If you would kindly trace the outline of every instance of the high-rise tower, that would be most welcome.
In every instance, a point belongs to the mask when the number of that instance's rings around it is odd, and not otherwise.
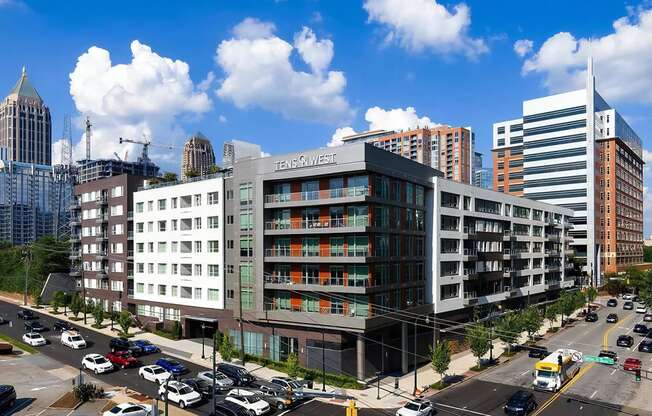
[[[215,165],[215,157],[213,149],[209,139],[199,132],[197,132],[187,140],[184,146],[181,171],[181,178],[185,180],[188,176],[197,175],[204,175],[209,173],[211,166]]]

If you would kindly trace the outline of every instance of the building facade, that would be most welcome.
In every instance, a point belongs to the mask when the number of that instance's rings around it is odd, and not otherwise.
[[[523,101],[523,118],[494,124],[494,145],[495,189],[569,208],[574,210],[572,237],[576,256],[584,265],[590,284],[600,285],[606,268],[612,270],[614,262],[622,269],[639,261],[641,249],[643,240],[641,216],[642,198],[642,157],[641,140],[627,123],[596,91],[592,66],[589,62],[586,88],[565,93]],[[606,157],[619,147],[630,157],[624,156],[633,166],[610,169],[609,175],[617,175],[611,180],[602,177],[600,170],[608,166]],[[628,208],[615,211],[608,207],[606,197],[616,198],[613,192],[605,193],[604,187],[624,185],[628,198]],[[623,227],[620,231],[614,229],[603,234],[602,223]],[[613,241],[613,231],[622,237],[622,242]],[[605,250],[606,238],[610,238],[609,247]],[[601,166],[601,149],[605,160]],[[599,208],[603,202],[604,212]],[[522,137],[518,135],[522,128]]]
[[[184,146],[182,158],[181,175],[181,179],[183,180],[187,178],[189,174],[198,175],[205,175],[210,173],[211,167],[215,165],[215,155],[210,140],[201,133],[197,132],[187,140]]]
[[[140,158],[136,161],[132,162],[114,159],[100,159],[82,160],[78,161],[78,170],[77,183],[84,183],[114,176],[126,174],[134,176],[149,177],[156,177],[159,173],[159,167],[148,159]]]
[[[494,188],[494,177],[492,168],[481,168],[474,171],[473,185],[481,188],[493,190]]]
[[[431,151],[430,147],[431,139],[431,132],[429,128],[425,127],[411,130],[395,132],[396,131],[375,131],[367,132],[345,137],[341,140],[346,144],[365,142],[370,143],[377,147],[425,165],[431,165]]]
[[[0,104],[0,160],[10,161],[40,165],[51,165],[51,119],[49,109],[29,81],[24,67],[21,76],[9,94]]]
[[[430,129],[431,135],[432,167],[442,172],[444,178],[464,183],[472,183],[475,158],[474,145],[475,137],[473,131],[469,128],[440,125]]]

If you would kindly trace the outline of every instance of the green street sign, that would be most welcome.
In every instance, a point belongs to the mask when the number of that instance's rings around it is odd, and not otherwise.
[[[615,363],[613,359],[608,357],[603,357],[588,355],[584,355],[583,357],[583,361],[588,362],[595,362],[605,364],[612,365]]]

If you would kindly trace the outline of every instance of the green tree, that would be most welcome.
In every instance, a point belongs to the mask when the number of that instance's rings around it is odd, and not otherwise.
[[[590,305],[596,298],[598,294],[597,288],[593,287],[587,287],[584,293],[586,300],[590,307]]]
[[[618,278],[612,275],[604,275],[607,282],[604,286],[604,290],[606,290],[611,296],[616,297],[622,293],[623,288],[622,281]]]
[[[219,352],[221,356],[223,361],[227,362],[231,362],[234,356],[235,352],[234,347],[232,344],[228,335],[224,334],[221,338],[221,342],[219,348]]]
[[[185,175],[188,178],[194,178],[200,176],[199,172],[193,169],[189,170],[188,170]]]
[[[649,307],[652,307],[652,270],[649,270],[645,273],[644,273],[639,282],[639,297],[644,304]]]
[[[65,300],[65,296],[64,292],[60,291],[56,291],[53,295],[52,302],[51,300],[51,305],[53,313],[58,313],[58,309],[59,307],[64,305]]]
[[[652,262],[652,246],[644,246],[644,262],[648,263]]]
[[[178,180],[177,175],[176,173],[172,172],[165,172],[161,178],[161,181],[164,182],[175,182]]]
[[[93,305],[92,310],[92,314],[94,318],[96,327],[101,327],[102,323],[104,319],[104,309],[101,301],[98,301]]]
[[[82,311],[83,307],[83,301],[80,297],[78,293],[75,293],[72,297],[70,304],[70,309],[74,317],[77,318],[78,316]]]
[[[440,385],[445,385],[446,372],[449,368],[452,356],[452,352],[448,340],[443,340],[436,345],[435,348],[429,347],[431,364],[433,369],[440,377]]]
[[[535,306],[529,306],[522,314],[522,321],[523,329],[527,332],[529,340],[533,340],[533,335],[537,333],[540,329],[543,322],[543,318]]]
[[[174,321],[172,329],[172,334],[175,339],[181,339],[182,335],[182,329],[181,325],[178,321]]]
[[[475,323],[466,328],[466,340],[471,351],[477,360],[477,366],[481,367],[482,358],[489,350],[489,345],[490,337],[488,329],[483,325],[479,323]]]
[[[559,306],[559,312],[561,315],[561,326],[565,326],[565,317],[569,317],[577,308],[577,295],[571,293],[567,291],[563,291],[557,301]],[[583,305],[583,299],[582,302]]]
[[[133,325],[134,321],[132,315],[128,311],[124,310],[117,315],[116,321],[117,323],[120,327],[124,335],[128,335],[130,327]]]
[[[500,340],[507,344],[507,352],[510,356],[512,344],[518,342],[522,328],[521,315],[516,312],[508,312],[501,317],[496,324],[495,331]]]
[[[551,327],[554,327],[555,322],[558,320],[558,316],[560,312],[560,306],[559,301],[558,301],[549,305],[546,309],[545,314],[545,318],[549,320],[551,324]]]
[[[58,297],[53,297],[52,302],[51,300],[50,304],[52,311],[52,313],[57,314],[59,313],[60,299],[56,298]]]
[[[298,375],[299,365],[299,361],[298,357],[296,353],[292,352],[288,356],[285,363],[288,376],[293,378],[297,376]]]
[[[35,297],[35,304],[36,308],[40,308],[42,304],[42,298],[40,294]]]
[[[208,170],[209,174],[214,174],[219,172],[220,170],[219,166],[213,164],[213,165],[210,166]]]

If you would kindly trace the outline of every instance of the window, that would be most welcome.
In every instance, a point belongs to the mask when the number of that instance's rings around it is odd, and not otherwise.
[[[112,228],[112,235],[122,235],[123,233],[124,225],[122,224],[113,224],[111,228]]]
[[[207,266],[208,276],[211,277],[219,277],[219,267],[218,265],[210,264],[208,265]]]
[[[348,265],[348,286],[361,287],[366,287],[368,284],[369,275],[368,266],[364,265]]]
[[[253,283],[252,276],[253,278],[252,268],[252,264],[250,263],[240,263],[239,268],[240,280],[242,284],[251,284]]]
[[[158,242],[157,247],[157,252],[160,253],[166,253],[167,251],[167,242]]]
[[[158,295],[162,296],[166,296],[166,292],[167,286],[165,285],[158,285]]]
[[[148,274],[153,274],[154,272],[154,264],[152,263],[148,263]]]
[[[144,273],[144,263],[136,263],[136,269],[137,273]]]
[[[210,229],[215,229],[219,228],[219,217],[217,216],[211,216],[207,217],[207,228]]]
[[[144,292],[144,283],[137,283],[136,286],[136,293],[143,294]]]
[[[136,252],[139,253],[144,253],[144,243],[137,243],[136,246]]]
[[[173,297],[177,297],[178,295],[178,286],[174,285],[172,286],[171,287],[171,296]]]
[[[200,241],[195,241],[194,244],[194,252],[197,253],[201,253],[202,251],[202,242]]]
[[[180,208],[188,208],[192,206],[192,197],[189,195],[184,196],[180,197]]]
[[[171,274],[173,275],[177,275],[178,273],[178,264],[172,264],[171,270]]]
[[[444,285],[440,285],[440,299],[443,300],[460,297],[459,296],[459,284],[448,284]]]
[[[154,292],[154,284],[148,284],[148,286],[147,293],[149,294],[153,294]]]
[[[119,197],[123,196],[123,186],[116,186],[112,188],[111,189],[111,197]]]
[[[209,289],[211,288],[207,289],[207,300],[210,301],[219,301],[219,290],[217,289]]]
[[[192,265],[190,264],[181,264],[180,267],[180,275],[183,276],[192,276]]]
[[[123,215],[123,205],[112,205],[110,208],[111,217],[112,216],[118,216]]]
[[[158,263],[158,274],[166,274],[167,272],[167,264],[163,263]]]
[[[243,257],[249,257],[253,256],[253,249],[252,238],[248,237],[243,237],[241,238],[240,239],[240,256]]]
[[[203,299],[202,298],[202,288],[195,288],[194,291],[194,299],[199,300]]]
[[[154,244],[155,243],[151,242],[146,243],[148,244],[148,253],[153,253],[154,251]]]
[[[245,309],[252,309],[254,305],[253,294],[253,290],[250,288],[241,288],[241,300],[242,308]],[[289,295],[288,297],[288,302],[289,300]]]
[[[218,192],[209,192],[207,195],[207,204],[210,205],[218,204],[219,199],[218,198]]]
[[[459,262],[453,261],[442,261],[441,264],[441,273],[440,271],[441,276],[451,276],[458,275],[459,273]]]
[[[319,284],[319,265],[302,265],[302,284]]]
[[[195,194],[194,197],[194,206],[197,206],[195,207],[201,206],[202,202],[202,195],[200,194]]]
[[[202,221],[201,217],[198,217],[194,219],[194,226],[196,230],[198,230],[202,228]]]
[[[253,189],[252,183],[242,183],[239,187],[239,194],[240,204],[242,205],[246,205],[251,203],[252,202],[253,194]]]
[[[166,204],[167,200],[165,199],[159,199],[158,202],[158,210],[161,211],[166,210]]]
[[[215,240],[209,240],[208,243],[208,252],[211,253],[215,253],[219,252],[219,241]]]
[[[180,244],[180,253],[191,253],[192,251],[192,242],[190,241],[181,241]]]
[[[310,295],[302,295],[302,308],[301,308],[303,312],[319,312],[319,298],[313,295],[309,294]]]
[[[154,211],[153,210],[153,201],[149,201],[147,202],[148,212]]]
[[[147,229],[149,233],[152,233],[154,230],[154,226],[152,221],[149,221],[147,224]]]
[[[186,299],[191,299],[192,297],[192,288],[190,287],[181,286],[180,297]]]
[[[252,214],[251,210],[246,210],[248,211],[241,212],[240,215],[240,230],[251,230],[253,227]]]
[[[177,231],[178,229],[178,221],[177,219],[173,219],[172,221],[171,219],[171,231]]]
[[[178,199],[177,197],[173,197],[172,199],[171,197],[171,209],[176,209],[178,205]]]
[[[165,232],[166,230],[167,221],[163,220],[162,221],[158,221],[158,231],[161,232]]]
[[[202,265],[200,264],[195,264],[194,269],[195,272],[194,273],[195,276],[201,276],[202,274]]]
[[[178,251],[178,242],[176,241],[172,241],[171,244],[171,253],[177,253]]]

